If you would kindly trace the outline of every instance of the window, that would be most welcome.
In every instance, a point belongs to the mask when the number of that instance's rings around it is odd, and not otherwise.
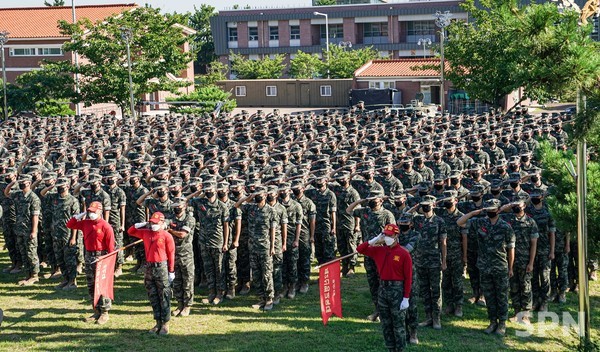
[[[63,55],[62,49],[60,48],[39,48],[38,51],[38,55],[45,56],[59,56]]]
[[[275,86],[266,86],[266,96],[271,97],[276,97],[277,95],[277,87]]]
[[[290,26],[290,40],[299,40],[300,38],[300,26]]]
[[[394,89],[395,87],[395,81],[369,81],[369,89],[386,89],[390,88]]]
[[[375,37],[387,37],[388,35],[388,24],[386,23],[365,23],[363,29],[363,33],[364,37],[368,38]]]
[[[248,27],[248,40],[251,41],[258,41],[258,27]]]
[[[419,39],[424,38],[429,38],[433,42],[437,41],[435,35],[437,30],[434,21],[413,21],[411,22],[407,22],[407,42],[412,43],[416,43]]]
[[[235,96],[239,96],[241,97],[246,96],[246,86],[236,86],[235,89]]]
[[[279,40],[279,31],[278,26],[270,26],[269,29],[269,40]]]
[[[228,28],[228,41],[232,42],[233,41],[238,41],[238,32],[237,28]]]
[[[36,56],[36,49],[34,48],[14,48],[10,49],[10,56]]]
[[[331,96],[331,85],[321,85],[320,88],[320,95],[323,96],[327,97]]]
[[[343,24],[330,24],[329,27],[329,39],[334,38],[343,39]],[[321,24],[320,29],[320,36],[323,40],[324,39],[326,38],[326,26]]]

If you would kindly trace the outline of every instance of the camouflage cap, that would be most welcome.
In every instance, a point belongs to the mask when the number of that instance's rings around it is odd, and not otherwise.
[[[413,219],[413,215],[409,213],[402,213],[402,214],[398,220],[398,223],[407,224],[408,224],[412,223]]]
[[[476,184],[478,185],[474,185],[472,189],[470,190],[470,194],[480,194],[484,192],[486,187],[480,184]]]
[[[173,199],[172,207],[182,207],[187,205],[187,199],[184,197],[177,197]]]
[[[521,174],[517,172],[514,172],[509,174],[509,178],[508,181],[511,182],[517,182],[521,180]]]
[[[436,197],[435,196],[427,195],[422,197],[420,203],[418,204],[425,205],[434,205],[437,201]]]
[[[483,208],[486,210],[495,210],[501,207],[501,201],[493,198],[488,200],[483,203]]]

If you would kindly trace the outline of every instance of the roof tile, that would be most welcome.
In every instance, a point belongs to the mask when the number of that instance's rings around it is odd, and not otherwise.
[[[381,60],[374,60],[366,64],[357,71],[356,76],[357,78],[366,77],[439,77],[439,70],[431,69],[433,68],[422,69],[423,66],[428,65],[434,65],[439,66],[441,60],[437,58],[421,58],[419,59],[403,59]]]

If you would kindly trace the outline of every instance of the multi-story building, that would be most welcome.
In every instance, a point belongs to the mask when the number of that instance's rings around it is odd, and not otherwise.
[[[460,1],[410,0],[386,4],[359,4],[280,9],[249,9],[221,11],[210,20],[215,43],[215,52],[222,63],[229,64],[229,56],[231,52],[255,59],[283,53],[289,61],[298,50],[311,53],[320,53],[325,52],[327,27],[329,32],[329,45],[352,45],[352,48],[371,46],[385,58],[419,57],[423,55],[424,47],[418,44],[420,40],[429,39],[432,44],[425,51],[427,56],[433,56],[433,48],[440,40],[439,28],[435,24],[433,14],[437,11],[451,11],[453,19],[468,20],[468,14],[459,7]]]

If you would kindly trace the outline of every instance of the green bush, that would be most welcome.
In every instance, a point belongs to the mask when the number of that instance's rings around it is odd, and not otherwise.
[[[214,85],[206,85],[195,90],[194,92],[174,98],[167,98],[167,101],[176,102],[195,102],[188,104],[174,104],[170,106],[170,111],[178,113],[200,114],[214,111],[216,106],[220,102],[224,102],[224,104],[220,111],[226,112],[230,112],[237,106],[235,100],[229,98],[231,97],[231,92],[226,92]]]
[[[74,115],[77,113],[71,109],[68,103],[59,102],[55,100],[49,100],[36,104],[36,113],[41,116],[59,116]]]

